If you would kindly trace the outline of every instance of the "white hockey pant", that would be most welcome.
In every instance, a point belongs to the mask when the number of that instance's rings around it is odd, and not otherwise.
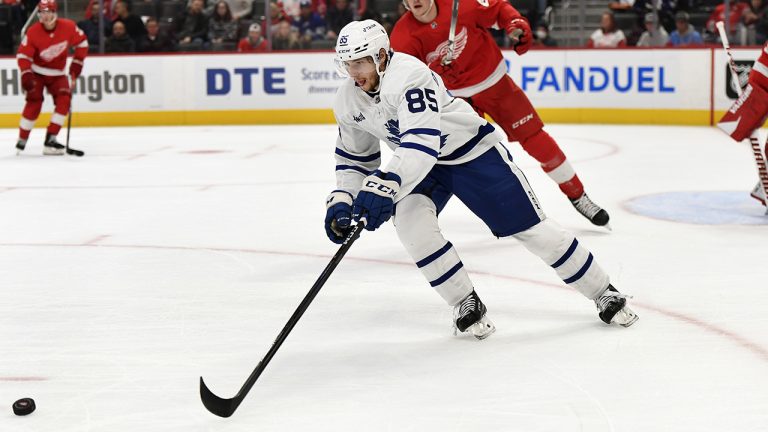
[[[401,242],[429,283],[446,302],[452,307],[472,292],[473,286],[466,271],[453,245],[444,238],[439,228],[436,208],[434,204],[428,197],[418,194],[413,194],[407,196],[398,202],[394,223]]]
[[[558,275],[564,282],[577,290],[586,297],[593,300],[601,295],[609,285],[609,277],[605,272],[595,261],[591,252],[581,245],[574,236],[549,219],[546,219],[527,230],[512,236],[518,240],[531,252],[539,257],[548,265],[555,269]]]

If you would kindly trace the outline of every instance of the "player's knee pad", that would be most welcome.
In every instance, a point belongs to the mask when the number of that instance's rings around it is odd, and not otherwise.
[[[546,171],[554,170],[566,160],[566,157],[554,139],[542,128],[530,135],[521,139],[520,143],[524,150],[538,161]]]
[[[598,296],[609,285],[609,277],[595,261],[591,252],[581,245],[575,237],[550,220],[546,219],[528,230],[514,235],[530,251],[541,258],[545,263],[551,266],[565,283],[574,287],[587,297],[592,299]]]
[[[736,141],[740,141],[750,136],[753,131],[761,126],[765,121],[768,114],[768,92],[759,86],[754,86],[749,83],[742,94],[719,121],[717,126]]]

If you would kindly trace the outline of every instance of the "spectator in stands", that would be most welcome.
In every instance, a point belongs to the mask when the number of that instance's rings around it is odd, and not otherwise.
[[[272,50],[296,50],[300,49],[299,36],[298,30],[286,21],[282,21],[277,26],[276,32],[273,34],[272,41]]]
[[[614,1],[610,1],[608,6],[610,10],[619,11],[624,11],[632,9],[635,2],[635,0],[616,0]]]
[[[80,29],[86,34],[90,49],[98,49],[99,45],[99,3],[94,3],[90,7],[90,17],[80,21],[77,24]],[[112,23],[107,16],[104,16],[104,29],[105,37],[111,36],[112,31]],[[85,16],[89,15],[87,12]]]
[[[160,32],[160,27],[156,18],[149,18],[145,25],[147,33],[138,40],[137,47],[137,52],[168,52],[174,50],[174,45],[171,39],[166,35]]]
[[[614,14],[610,11],[607,11],[602,14],[600,28],[596,30],[592,34],[587,42],[587,46],[593,48],[609,48],[626,47],[626,38],[622,30],[617,28]]]
[[[300,43],[303,48],[310,48],[312,40],[320,40],[325,38],[326,30],[326,22],[318,13],[312,12],[312,4],[311,0],[301,0],[300,5],[300,13],[298,18],[293,22],[293,26],[298,30]]]
[[[103,5],[105,13],[105,17],[109,17],[111,23],[117,16],[114,11],[115,3],[111,0],[103,0]],[[94,4],[98,4],[100,0],[90,0],[86,8],[85,17],[86,19],[90,19],[94,15],[93,6]]]
[[[339,32],[345,25],[353,21],[353,12],[349,2],[349,0],[335,0],[334,5],[327,9],[326,20],[328,28],[326,38],[330,40],[336,40]]]
[[[534,34],[533,45],[540,47],[557,47],[557,42],[551,35],[546,21],[541,20],[537,25],[534,30]]]
[[[678,11],[675,16],[676,30],[671,33],[668,44],[670,46],[679,47],[699,45],[703,45],[703,40],[699,32],[694,29],[689,22],[689,15],[684,11]]]
[[[207,17],[212,16],[215,5],[215,0],[203,0],[203,8],[202,10],[204,15]],[[191,7],[194,1],[195,0],[187,0],[187,9]]]
[[[181,16],[179,20],[180,24],[180,29],[178,33],[179,43],[179,48],[183,50],[186,49],[197,50],[202,49],[203,45],[206,41],[207,33],[207,20],[203,12],[204,4],[203,0],[192,0],[192,3],[185,14]]]
[[[131,13],[126,2],[122,0],[120,0],[115,3],[115,11],[116,17],[112,22],[121,22],[124,24],[126,32],[136,43],[140,38],[146,34],[146,28],[141,18]]]
[[[291,23],[290,19],[283,9],[275,2],[270,2],[270,18],[269,25],[271,26],[271,30],[272,34],[277,34],[278,24],[282,22],[286,22]]]
[[[669,32],[674,29],[674,14],[676,10],[684,10],[685,2],[681,0],[635,0],[633,7],[634,11],[638,14],[638,17],[643,17],[646,13],[654,12],[658,14],[658,26],[664,27],[665,30]],[[654,8],[654,1],[656,7]]]
[[[214,11],[208,22],[208,38],[212,45],[212,49],[217,51],[224,50],[234,50],[237,42],[237,23],[233,18],[231,11],[227,2],[223,0],[219,0],[216,4]]]
[[[729,13],[727,29],[729,30],[729,40],[731,44],[738,44],[738,40],[736,37],[736,33],[743,14],[748,7],[747,3],[735,0],[731,0],[730,3]],[[725,21],[725,2],[716,7],[708,19],[705,25],[706,31],[710,34],[713,41],[719,41],[719,34],[714,24],[719,21]]]
[[[663,27],[659,25],[657,14],[651,12],[645,15],[644,23],[646,29],[642,34],[637,44],[638,47],[661,47],[666,46],[669,40],[669,35]]]
[[[105,52],[110,53],[130,53],[136,51],[135,41],[128,36],[125,24],[121,21],[114,21],[112,29],[112,36],[107,39],[105,43]]]
[[[250,17],[253,15],[253,0],[227,0],[227,2],[234,20],[236,21]],[[262,11],[258,11],[259,13],[263,13],[263,9]]]
[[[747,33],[745,45],[762,45],[766,42],[768,30],[768,8],[763,0],[751,0],[748,8],[745,9],[742,19],[743,24]]]
[[[262,32],[261,25],[257,23],[252,23],[249,28],[248,36],[240,40],[238,47],[238,52],[265,52],[269,51],[268,41],[262,36]]]

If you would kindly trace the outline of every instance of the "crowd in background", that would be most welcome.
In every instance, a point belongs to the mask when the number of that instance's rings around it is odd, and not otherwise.
[[[103,31],[103,51],[109,53],[195,51],[224,51],[257,52],[280,50],[329,49],[333,47],[339,30],[354,19],[376,19],[389,31],[406,10],[402,2],[381,0],[382,7],[376,7],[376,0],[362,0],[353,4],[348,0],[283,0],[266,2],[262,0],[103,0],[104,10],[100,12],[98,1],[90,0],[81,13],[70,10],[70,17],[82,16],[77,23],[87,36],[92,52],[101,52],[100,36]],[[598,48],[627,47],[693,46],[719,42],[714,23],[727,17],[723,0],[607,0],[599,27],[588,37],[587,46]],[[762,45],[768,38],[768,0],[732,0],[727,14],[732,43],[738,45]],[[558,29],[551,24],[552,10],[559,0],[510,0],[529,20],[534,33],[534,45],[549,47],[570,45],[558,41]],[[13,54],[19,42],[19,32],[38,0],[0,0],[0,54]],[[491,30],[500,46],[508,46],[509,41],[504,32]]]

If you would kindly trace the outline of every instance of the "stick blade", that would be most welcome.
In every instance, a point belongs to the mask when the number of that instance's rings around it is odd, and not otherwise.
[[[238,404],[236,398],[226,399],[221,398],[211,392],[204,382],[203,378],[200,376],[200,394],[203,404],[208,411],[218,416],[226,418],[231,416],[237,408]]]
[[[80,150],[69,148],[66,149],[67,154],[72,155],[77,157],[81,157],[84,156],[84,152]]]

